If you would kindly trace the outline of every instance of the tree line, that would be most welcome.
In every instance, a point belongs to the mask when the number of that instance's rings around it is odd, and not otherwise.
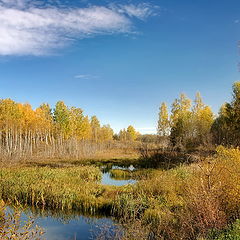
[[[142,135],[136,131],[131,125],[121,131],[115,135],[110,125],[102,125],[96,116],[90,117],[84,114],[81,108],[67,106],[63,101],[58,101],[52,110],[48,103],[41,104],[38,108],[33,109],[30,104],[26,104],[18,103],[10,99],[0,99],[0,154],[1,158],[18,158],[36,155],[40,157],[64,157],[68,156],[77,158],[91,155],[100,149],[108,146],[110,142],[116,141],[121,142],[138,141],[149,142],[156,141],[155,135]],[[224,103],[220,109],[218,116],[215,117],[210,107],[203,102],[200,93],[197,93],[193,102],[184,93],[174,100],[169,111],[166,103],[162,103],[160,107],[158,125],[158,133],[159,139],[166,141],[175,149],[192,149],[202,146],[209,146],[222,144],[228,146],[240,146],[240,82],[234,82],[233,87],[232,100],[228,103]]]
[[[69,107],[62,101],[58,101],[52,110],[48,103],[41,104],[38,108],[33,109],[30,104],[26,104],[18,103],[10,99],[0,99],[0,151],[1,157],[27,157],[38,154],[43,157],[47,157],[60,156],[64,156],[79,157],[87,154],[87,152],[95,152],[99,147],[101,143],[106,143],[114,139],[128,141],[135,141],[137,132],[131,125],[125,130],[121,130],[119,134],[115,135],[110,125],[101,125],[100,122],[96,116],[89,117],[83,113],[82,108],[73,107]]]
[[[221,107],[218,116],[215,117],[210,107],[204,103],[199,92],[196,95],[194,101],[190,99],[184,94],[180,94],[179,98],[175,99],[171,106],[170,112],[169,113],[167,105],[164,101],[159,108],[159,117],[157,131],[158,129],[158,136],[166,137],[168,139],[171,146],[177,149],[193,149],[200,146],[220,145],[231,146],[240,146],[240,82],[235,82],[233,85],[232,101],[229,103],[224,103]]]

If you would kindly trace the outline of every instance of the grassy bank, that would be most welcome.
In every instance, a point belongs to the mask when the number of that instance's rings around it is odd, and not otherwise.
[[[116,169],[112,169],[109,171],[111,178],[112,178],[116,180],[125,180],[132,179],[136,180],[151,179],[157,174],[159,173],[159,170],[152,169],[148,169],[132,170],[134,171],[128,170]]]
[[[137,185],[132,187],[131,194],[119,193],[116,202],[114,203],[115,211],[118,215],[122,216],[122,223],[129,223],[126,226],[126,239],[148,239],[150,235],[157,239],[197,239],[201,237],[206,237],[213,229],[218,230],[224,229],[228,225],[236,221],[240,216],[240,151],[237,149],[226,149],[220,146],[215,157],[207,159],[201,163],[182,166],[166,171],[158,171],[152,178],[139,181]]]
[[[69,210],[75,210],[92,213],[102,212],[116,216],[125,228],[123,239],[160,239],[173,240],[210,238],[212,231],[221,232],[240,218],[240,149],[227,149],[219,147],[214,157],[206,158],[198,163],[186,164],[168,170],[152,169],[142,169],[133,171],[111,170],[110,174],[114,177],[119,179],[128,177],[138,179],[138,184],[119,187],[100,185],[101,173],[100,169],[92,166],[58,167],[38,167],[4,168],[0,169],[0,197],[6,201],[36,206],[42,208]]]
[[[84,166],[82,167],[54,168],[44,167],[5,168],[0,169],[0,198],[6,201],[16,204],[24,204],[33,205],[42,208],[67,209],[71,210],[72,209],[93,213],[100,211],[110,212],[111,204],[111,198],[107,197],[115,191],[114,187],[103,186],[99,182],[101,178],[101,173],[99,169],[91,166]]]

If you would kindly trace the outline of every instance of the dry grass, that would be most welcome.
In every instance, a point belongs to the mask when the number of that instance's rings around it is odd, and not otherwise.
[[[14,202],[19,202],[37,206],[64,209],[76,209],[92,213],[99,211],[112,214],[119,217],[124,229],[122,239],[141,239],[190,240],[204,238],[214,229],[219,231],[240,218],[240,149],[226,149],[220,146],[215,157],[207,158],[201,162],[188,165],[184,165],[168,170],[138,170],[133,172],[113,171],[114,175],[130,174],[140,178],[138,184],[121,187],[103,186],[98,182],[101,174],[99,169],[91,166],[85,166],[59,168],[41,167],[5,168],[0,170],[0,193],[2,198]]]
[[[44,168],[37,167],[11,168],[4,168],[0,169],[0,198],[12,203],[33,205],[40,207],[62,209],[74,209],[92,213],[103,211],[109,212],[111,207],[111,199],[104,197],[114,191],[114,187],[103,186],[98,182],[101,178],[101,173],[99,169],[91,166],[84,166],[82,167],[56,168],[42,167]]]
[[[140,181],[136,186],[132,186],[132,188],[128,194],[119,193],[118,198],[115,203],[115,210],[118,214],[123,216],[123,220],[129,222],[129,228],[132,229],[137,226],[135,222],[141,222],[140,230],[148,233],[147,237],[154,236],[154,239],[190,239],[195,239],[207,236],[212,229],[220,230],[240,218],[240,151],[237,149],[226,149],[220,146],[217,150],[217,155],[213,158],[207,159],[203,162],[186,166],[182,166],[168,171],[158,171],[152,178]]]

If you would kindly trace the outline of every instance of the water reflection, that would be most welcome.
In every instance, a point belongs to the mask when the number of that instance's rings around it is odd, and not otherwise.
[[[127,180],[123,179],[121,180],[114,178],[111,177],[110,173],[104,173],[102,177],[102,179],[101,183],[105,185],[109,185],[122,186],[128,184],[132,184],[136,183],[136,180],[130,179]]]
[[[100,219],[92,219],[85,217],[81,216],[77,219],[73,219],[66,223],[63,222],[58,220],[51,217],[41,217],[36,219],[36,224],[41,227],[45,229],[45,233],[43,237],[50,240],[71,240],[69,239],[80,240],[95,239],[98,234],[97,232],[100,231],[98,227],[98,226],[105,225],[110,225],[112,221],[106,218]]]
[[[130,175],[114,177],[111,173],[110,171],[113,170],[122,170],[127,172],[131,172],[135,170],[134,166],[133,165],[127,166],[121,166],[110,164],[106,164],[108,165],[101,166],[101,170],[103,174],[101,183],[105,185],[123,186],[124,185],[128,184],[132,184],[136,183],[136,180],[132,179],[132,178]]]
[[[37,225],[43,229],[45,233],[42,237],[42,239],[51,240],[83,240],[96,239],[99,234],[105,229],[111,230],[109,231],[114,231],[115,227],[113,222],[111,218],[103,217],[98,216],[94,217],[79,215],[72,213],[68,214],[61,211],[53,212],[37,209],[32,208],[32,209],[28,208],[23,211],[21,217],[21,222],[28,221],[29,217],[33,217],[35,225]],[[13,211],[12,210],[9,206],[9,211]]]
[[[42,228],[45,232],[42,239],[51,240],[83,240],[96,239],[97,236],[101,234],[104,229],[107,229],[109,235],[109,231],[114,234],[116,228],[113,221],[110,217],[102,216],[89,216],[83,215],[78,212],[72,212],[54,211],[27,207],[22,213],[21,217],[21,221],[27,221],[29,217],[33,217],[35,224]],[[107,185],[111,185],[120,186],[128,184],[133,184],[137,181],[133,179],[132,180],[131,175],[121,176],[112,176],[110,172],[112,170],[121,170],[132,173],[135,169],[133,165],[127,166],[119,166],[111,164],[105,165],[100,167],[103,174],[101,183]],[[10,206],[8,210],[11,210]]]

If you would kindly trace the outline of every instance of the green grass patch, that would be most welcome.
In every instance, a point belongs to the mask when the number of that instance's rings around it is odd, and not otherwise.
[[[207,239],[208,240],[240,240],[240,221],[239,219],[233,224],[232,224],[227,228],[223,230],[219,231],[212,231]]]

